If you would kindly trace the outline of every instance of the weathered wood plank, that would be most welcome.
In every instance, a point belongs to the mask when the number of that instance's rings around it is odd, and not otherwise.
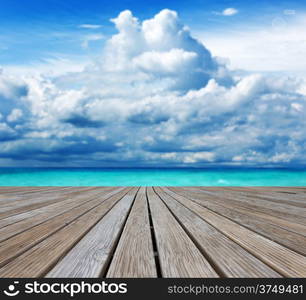
[[[48,277],[95,277],[99,276],[118,277],[157,277],[157,272],[154,258],[155,240],[157,248],[156,259],[163,277],[207,277],[207,269],[200,267],[198,261],[204,259],[216,276],[229,277],[276,277],[280,275],[288,277],[306,277],[305,267],[306,263],[306,187],[183,187],[155,188],[156,194],[152,188],[148,188],[149,204],[143,187],[131,208],[133,190],[128,192],[132,188],[98,187],[0,187],[0,277],[36,277],[48,275]],[[154,228],[150,228],[152,216]],[[141,258],[137,257],[141,253]]]
[[[291,250],[260,235],[255,232],[248,229],[196,203],[187,198],[180,195],[166,188],[164,190],[175,199],[193,211],[201,217],[207,222],[216,228],[228,237],[244,248],[278,272],[286,277],[306,277],[306,257]]]
[[[41,187],[38,189],[32,190],[32,188],[30,187],[21,188],[19,187],[14,187],[12,191],[8,192],[7,193],[3,191],[3,187],[0,187],[0,208],[4,205],[13,201],[17,202],[27,201],[28,199],[41,197],[41,195],[51,195],[55,193],[59,193],[63,194],[71,192],[76,192],[85,188],[83,187],[51,187],[53,188],[47,187]]]
[[[293,192],[293,191],[288,190],[280,191],[258,190],[251,190],[247,188],[238,190],[231,188],[227,188],[229,189],[223,189],[222,191],[228,193],[232,195],[243,195],[249,198],[259,199],[272,202],[275,203],[282,203],[298,207],[305,208],[306,208],[306,196],[304,192],[298,191]]]
[[[22,213],[28,211],[46,206],[60,201],[58,198],[54,198],[54,199],[42,201],[41,199],[33,199],[31,200],[27,203],[23,205],[15,207],[12,206],[8,207],[2,208],[0,214],[0,220],[8,217]]]
[[[71,241],[71,239],[80,237],[80,235],[83,231],[82,227],[79,232],[75,232],[70,228],[76,225],[76,229],[81,226],[84,221],[86,224],[85,229],[94,224],[92,222],[98,218],[103,216],[103,213],[106,213],[108,208],[110,208],[127,193],[129,189],[119,189],[101,196],[100,198],[75,208],[59,216],[12,237],[5,241],[0,243],[0,267],[8,263],[18,256],[21,257],[23,253],[38,244],[41,245],[44,240],[48,238],[47,244],[48,246],[48,241],[53,241],[54,236],[61,238],[61,235],[65,235],[67,230],[71,230],[72,234],[67,241]],[[74,233],[77,237],[72,237]],[[93,219],[89,218],[93,215]],[[101,215],[97,214],[101,212]]]
[[[297,234],[302,235],[306,237],[306,220],[302,223],[303,222],[297,223],[291,220],[295,218],[292,218],[289,220],[284,216],[276,216],[267,212],[262,210],[258,210],[254,209],[254,207],[246,205],[241,205],[231,202],[233,195],[228,195],[223,197],[221,194],[215,195],[215,197],[213,193],[206,194],[189,192],[188,194],[193,197],[193,195],[199,199],[205,199],[205,201],[210,201],[214,204],[219,204],[230,209],[249,216],[259,222],[267,223],[273,225],[275,225],[287,231],[291,231]],[[250,196],[250,199],[254,202],[255,199],[252,199]],[[300,220],[304,220],[301,217]]]
[[[10,209],[12,210],[24,206],[28,204],[33,204],[36,202],[42,202],[52,200],[70,193],[71,194],[77,193],[84,190],[79,188],[74,189],[70,188],[70,189],[49,190],[49,189],[45,190],[43,189],[39,191],[27,193],[25,190],[24,193],[19,193],[8,195],[0,195],[1,198],[0,203],[0,208],[2,212]]]
[[[17,197],[19,196],[24,197],[27,195],[33,195],[41,192],[46,193],[49,191],[53,191],[64,190],[72,187],[41,187],[43,186],[37,187],[31,187],[27,186],[21,187],[17,186],[10,187],[0,186],[0,196],[1,200],[2,198],[6,199],[8,197]]]
[[[193,189],[195,193],[202,194],[206,196],[210,196],[217,200],[219,199],[227,202],[225,203],[230,203],[234,207],[240,207],[274,216],[302,224],[306,224],[306,209],[301,207],[296,207],[292,205],[281,203],[281,201],[273,202],[258,198],[257,198],[255,202],[252,196],[245,196],[241,194],[233,194],[229,192],[225,191],[221,191],[215,192],[203,190],[202,188],[200,189]],[[189,192],[192,192],[192,189],[189,189]]]
[[[196,214],[184,206],[169,195],[157,187],[156,192],[168,206],[173,213],[177,217],[199,246],[209,259],[222,273],[223,277],[280,277],[280,275],[271,268],[255,257],[243,248],[221,233],[216,229],[202,219]]]
[[[52,194],[52,197],[48,196],[48,200],[53,200],[57,199],[58,201],[55,202],[45,206],[28,210],[25,211],[11,216],[6,217],[0,220],[0,228],[21,220],[34,216],[36,214],[38,214],[43,211],[47,210],[51,207],[57,207],[55,206],[60,205],[66,201],[70,201],[74,199],[76,200],[80,198],[84,198],[99,193],[108,191],[106,189],[102,188],[95,188],[90,190],[82,191],[78,190],[73,192],[65,193],[61,193],[57,194],[57,193]],[[40,200],[42,203],[46,199],[46,195],[41,195]],[[0,207],[0,211],[2,212],[6,210],[6,209]],[[28,204],[30,199],[26,200],[23,201],[27,202],[24,204]],[[11,222],[9,221],[12,220]]]
[[[55,217],[63,214],[69,211],[74,208],[82,205],[93,200],[99,199],[107,193],[106,191],[98,189],[94,191],[89,191],[86,193],[82,193],[78,195],[71,199],[70,197],[54,204],[41,208],[26,212],[25,213],[12,216],[5,219],[0,220],[0,241],[3,241],[11,237],[47,221]]]
[[[159,258],[163,278],[164,277],[219,277],[216,272],[176,220],[162,201],[154,192],[152,188],[148,188],[148,198],[151,211]]]
[[[90,278],[97,277],[104,273],[108,262],[111,256],[113,249],[125,220],[132,203],[137,192],[137,188],[134,188],[119,201],[85,236],[80,241],[76,246],[72,248],[68,254],[49,272],[46,277]]]
[[[0,277],[43,277],[62,257],[66,255],[71,248],[117,203],[129,190],[125,190],[118,193],[104,201],[93,209],[82,215],[72,222],[19,256],[1,268],[0,269]]]
[[[135,278],[156,277],[157,275],[154,257],[153,247],[150,229],[148,211],[145,188],[141,187],[137,195],[131,211],[126,223],[115,252],[108,271],[106,277],[116,277]]]
[[[234,208],[225,201],[215,198],[208,198],[208,196],[202,196],[197,193],[195,194],[191,192],[183,192],[179,189],[175,188],[169,188],[179,194],[184,196],[201,205],[208,208],[241,224],[256,232],[261,234],[301,254],[306,255],[306,238],[305,236],[295,232],[289,228],[283,228],[278,224],[273,224],[271,220],[268,222],[265,220],[260,218],[260,216],[256,216],[252,215],[252,212],[243,211],[236,207]]]
[[[18,200],[8,199],[4,205],[0,207],[0,219],[6,218],[10,216],[20,214],[38,208],[50,205],[54,203],[62,201],[62,199],[66,199],[76,197],[77,195],[93,191],[99,189],[107,190],[110,188],[105,188],[89,187],[91,188],[83,189],[77,188],[74,190],[69,190],[62,192],[61,190],[57,191],[48,192],[44,193],[45,192],[38,193],[34,195],[25,197]]]

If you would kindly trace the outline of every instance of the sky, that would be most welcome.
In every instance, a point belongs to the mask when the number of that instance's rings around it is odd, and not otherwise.
[[[226,166],[243,167],[294,167],[305,166],[306,124],[306,1],[260,1],[252,3],[248,1],[210,0],[127,1],[83,0],[2,0],[0,4],[0,166],[45,167],[212,167]]]

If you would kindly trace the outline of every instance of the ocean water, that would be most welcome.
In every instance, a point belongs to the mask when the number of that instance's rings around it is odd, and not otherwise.
[[[181,168],[173,169],[127,169],[85,168],[0,168],[0,186],[306,186],[306,170],[278,169],[185,169]]]

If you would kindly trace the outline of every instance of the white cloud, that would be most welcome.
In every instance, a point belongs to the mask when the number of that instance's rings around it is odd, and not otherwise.
[[[6,75],[10,74],[16,78],[21,78],[25,76],[37,76],[41,75],[53,77],[61,76],[65,74],[73,72],[73,73],[77,72],[81,72],[84,68],[89,62],[87,57],[85,60],[83,56],[77,56],[68,58],[62,55],[51,58],[45,59],[40,62],[22,66],[20,65],[9,65],[4,67]]]
[[[92,35],[87,35],[84,39],[84,41],[82,43],[82,47],[86,49],[89,47],[90,43],[90,42],[102,40],[105,38],[104,35],[100,34],[90,34]]]
[[[185,156],[183,160],[184,163],[189,163],[206,162],[213,162],[215,158],[215,154],[210,152],[197,152]]]
[[[178,88],[183,89],[198,88],[204,85],[212,77],[221,77],[219,70],[224,66],[219,65],[208,50],[200,43],[191,36],[187,28],[181,24],[176,12],[165,9],[151,19],[146,20],[141,23],[134,17],[130,11],[122,11],[117,18],[112,19],[120,33],[113,36],[107,43],[106,49],[104,53],[104,68],[109,72],[129,72],[133,71],[133,76],[153,79],[160,78],[167,87]],[[168,74],[176,71],[175,76]]]
[[[23,114],[22,110],[16,108],[12,110],[10,114],[9,114],[7,118],[8,122],[15,122],[19,120],[23,115]]]
[[[134,61],[135,65],[146,72],[162,74],[160,73],[174,73],[184,71],[193,64],[196,64],[197,54],[193,52],[188,52],[181,49],[171,49],[170,51],[164,52],[149,51],[142,54],[134,58],[133,63]]]
[[[225,9],[221,12],[216,12],[217,15],[230,16],[236,15],[239,11],[237,9],[233,8],[227,8]]]
[[[223,10],[222,14],[225,16],[232,16],[238,13],[238,10],[234,8],[225,8],[227,9]]]
[[[5,123],[0,123],[0,131],[2,134],[5,133],[13,133],[14,131]]]
[[[286,74],[299,72],[305,76],[306,64],[305,56],[306,50],[305,36],[306,34],[306,27],[305,16],[293,18],[286,16],[275,18],[271,18],[271,23],[263,27],[259,26],[255,29],[241,28],[234,30],[225,30],[221,33],[197,33],[198,38],[217,56],[229,58],[231,69],[239,69],[256,72],[286,72]]]
[[[71,164],[102,165],[108,164],[121,165],[194,165],[217,164],[296,164],[305,161],[306,131],[306,80],[284,76],[257,74],[240,75],[230,70],[203,45],[191,35],[190,31],[181,23],[176,12],[164,10],[151,19],[141,22],[128,11],[121,12],[117,18],[111,19],[119,31],[106,41],[101,57],[77,71],[56,76],[42,75],[8,75],[5,71],[0,76],[0,112],[2,116],[0,130],[0,156],[18,160],[25,159],[61,165]]]
[[[23,79],[17,77],[9,76],[5,74],[2,72],[0,72],[0,98],[1,96],[8,99],[17,99],[26,95],[27,93],[27,87]]]
[[[102,27],[102,25],[92,24],[83,24],[79,25],[79,28],[90,29],[98,29]]]
[[[275,154],[275,155],[271,157],[271,161],[275,163],[283,162],[287,163],[291,161],[292,159],[293,157],[294,159],[294,154],[284,153],[277,154],[279,153]]]

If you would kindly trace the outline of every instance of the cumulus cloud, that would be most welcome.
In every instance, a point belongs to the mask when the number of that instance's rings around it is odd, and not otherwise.
[[[36,161],[42,165],[131,166],[162,166],[245,165],[278,165],[299,164],[303,162],[306,137],[305,127],[306,81],[302,79],[258,74],[239,75],[236,71],[229,71],[226,65],[193,36],[187,27],[182,24],[176,12],[165,9],[149,20],[140,21],[128,10],[122,12],[112,20],[118,32],[107,39],[100,57],[80,71],[54,77],[42,75],[22,76],[9,76],[5,71],[0,74],[0,158],[9,158],[15,161]]]
[[[130,77],[133,81],[139,79],[143,82],[146,80],[157,82],[162,85],[164,89],[168,90],[172,88],[178,90],[186,90],[199,88],[206,84],[211,77],[221,77],[223,66],[219,65],[205,46],[192,37],[189,31],[180,21],[176,12],[165,9],[151,19],[141,22],[133,16],[131,12],[127,10],[120,13],[118,17],[112,20],[119,32],[108,41],[103,56],[103,70],[110,72],[134,73]]]

